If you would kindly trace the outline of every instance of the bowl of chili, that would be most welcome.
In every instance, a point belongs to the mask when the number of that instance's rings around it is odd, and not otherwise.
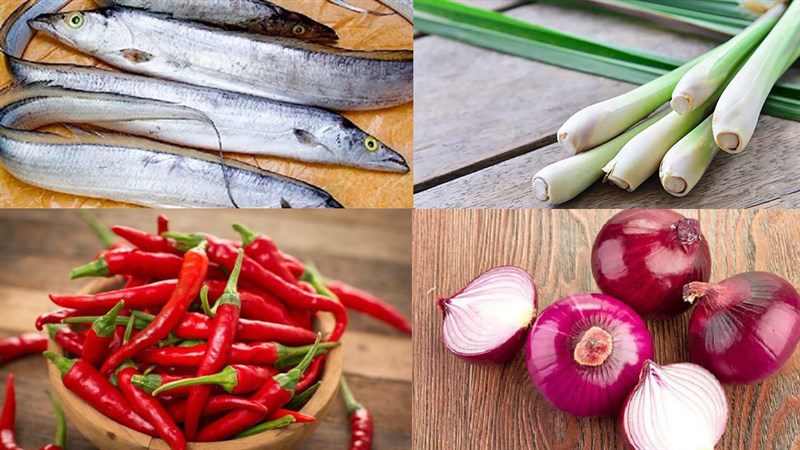
[[[110,418],[116,414],[125,414],[114,410],[113,405],[109,405],[110,410],[103,414],[76,395],[67,385],[101,397],[107,393],[102,391],[108,388],[107,381],[94,379],[84,370],[82,363],[60,367],[52,361],[48,361],[48,372],[53,391],[68,418],[88,441],[100,448],[110,448],[122,450],[137,449],[170,450],[166,442],[134,429],[145,427],[149,424],[131,423],[126,426]],[[314,360],[325,365],[317,389],[299,413],[315,417],[317,421],[308,423],[294,423],[284,428],[264,431],[254,435],[232,440],[208,442],[192,442],[187,446],[191,450],[212,450],[288,449],[296,447],[312,433],[327,413],[337,395],[342,370],[343,354],[341,347],[335,347],[327,352],[326,358]],[[93,294],[118,289],[125,283],[120,277],[95,279],[81,290],[81,294]],[[317,315],[316,328],[324,334],[332,333],[336,322],[331,314],[326,313]],[[47,349],[62,357],[65,348],[69,351],[68,335],[51,340]],[[66,371],[66,376],[61,373]]]

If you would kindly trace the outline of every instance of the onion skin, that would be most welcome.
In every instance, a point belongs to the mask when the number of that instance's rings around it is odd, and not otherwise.
[[[691,360],[712,372],[723,384],[748,384],[760,381],[773,374],[788,360],[800,340],[800,297],[797,290],[787,281],[775,275],[764,272],[748,272],[731,277],[717,284],[691,283],[684,288],[687,301],[694,301],[697,305],[690,320],[687,344]]]
[[[450,352],[467,362],[479,364],[490,363],[505,363],[514,358],[524,344],[526,335],[537,314],[537,297],[535,284],[527,272],[515,266],[500,266],[485,272],[475,278],[463,288],[449,297],[438,299],[436,303],[440,310],[444,321],[442,331],[442,341]],[[518,283],[526,302],[530,300],[530,309],[515,328],[516,330],[512,335],[506,336],[502,342],[478,351],[468,351],[457,344],[467,344],[478,348],[485,343],[476,340],[475,330],[489,322],[486,318],[483,324],[473,321],[466,325],[466,332],[460,331],[457,322],[450,322],[452,316],[460,313],[467,315],[463,310],[459,312],[458,303],[459,297],[473,289],[486,288],[486,280],[498,277],[501,273],[509,276],[512,283]],[[473,333],[472,339],[467,336],[467,332]],[[462,321],[471,320],[461,318]],[[455,335],[452,338],[448,333]],[[459,342],[455,342],[457,337]]]
[[[707,241],[700,231],[700,223],[695,219],[688,219],[676,212],[668,210],[628,210],[616,214],[602,227],[595,240],[592,251],[592,271],[595,281],[602,292],[626,303],[642,316],[648,318],[659,318],[675,316],[687,310],[691,306],[681,298],[683,286],[692,281],[709,281],[711,273],[711,257]]]
[[[585,417],[615,415],[620,411],[627,395],[637,383],[642,366],[646,360],[653,358],[653,339],[644,322],[633,309],[622,302],[604,294],[577,294],[560,299],[545,309],[535,323],[529,335],[526,348],[526,365],[533,384],[549,402],[558,409],[576,416]],[[594,360],[588,366],[575,360],[583,353],[575,349],[591,329],[597,332],[597,328],[610,335],[612,344],[608,355],[598,366]]]
[[[680,363],[661,366],[649,360],[643,366],[639,381],[626,400],[619,422],[621,432],[627,445],[635,450],[712,450],[724,433],[728,419],[729,409],[724,390],[717,379],[708,371],[700,366],[690,363]]]

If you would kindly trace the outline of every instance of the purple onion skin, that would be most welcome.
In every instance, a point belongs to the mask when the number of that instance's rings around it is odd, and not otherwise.
[[[633,309],[622,302],[604,294],[576,294],[558,300],[543,311],[535,323],[529,335],[526,347],[526,365],[533,384],[551,404],[560,410],[579,417],[608,416],[617,414],[621,409],[628,394],[637,383],[641,369],[645,361],[653,358],[653,339],[644,322]],[[601,365],[594,366],[583,365],[576,360],[574,354],[576,346],[589,329],[597,327],[610,334],[613,343],[611,352]]]
[[[691,281],[709,281],[711,273],[711,258],[707,241],[700,231],[699,221],[687,218],[671,210],[628,210],[616,214],[602,227],[595,240],[592,251],[592,271],[595,281],[602,292],[626,303],[642,316],[648,318],[659,318],[675,316],[687,310],[691,306],[681,298],[683,286]]]
[[[773,374],[788,360],[800,340],[800,297],[797,290],[787,281],[775,275],[764,272],[749,272],[734,276],[714,285],[697,283],[687,286],[687,294],[698,291],[705,292],[695,301],[696,305],[689,324],[688,349],[692,361],[708,369],[724,384],[748,384],[760,381]]]

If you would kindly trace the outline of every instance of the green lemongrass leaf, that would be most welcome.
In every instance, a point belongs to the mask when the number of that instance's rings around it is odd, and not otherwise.
[[[697,184],[719,150],[714,138],[712,130],[712,117],[710,116],[673,146],[663,158],[659,168],[659,176],[662,185],[667,192],[675,196],[681,197],[687,195]]]
[[[419,31],[451,38],[474,45],[566,68],[635,84],[644,84],[680,66],[685,62],[670,57],[599,43],[515,19],[496,12],[483,10],[444,0],[415,0],[415,25]],[[779,84],[772,90],[762,113],[800,122],[800,85]]]
[[[708,30],[724,35],[734,35],[749,24],[749,19],[733,18],[722,15],[711,14],[700,9],[695,9],[693,4],[684,6],[666,5],[659,3],[654,3],[644,0],[538,0],[548,3],[557,4],[563,6],[583,8],[595,11],[598,5],[608,11],[656,22],[677,22],[687,24],[697,28]]]
[[[631,139],[665,116],[670,111],[667,109],[635,126],[613,139],[597,147],[551,164],[542,169],[534,175],[532,183],[535,198],[550,205],[558,205],[576,197],[604,175],[603,167],[607,165]]]

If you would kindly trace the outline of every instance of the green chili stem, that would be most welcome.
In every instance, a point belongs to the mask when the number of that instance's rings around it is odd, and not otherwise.
[[[57,427],[53,442],[57,446],[61,447],[62,449],[66,449],[66,438],[67,428],[66,419],[62,409],[51,392],[47,392],[50,399],[56,415],[57,423]]]
[[[325,279],[314,265],[314,264],[310,262],[305,264],[305,270],[300,279],[309,282],[319,294],[338,300],[338,298],[325,284]]]
[[[108,249],[117,244],[118,238],[101,222],[91,213],[87,211],[78,211],[78,216],[88,225],[89,225],[101,241],[104,247]]]
[[[349,415],[355,412],[356,410],[365,408],[357,401],[350,390],[345,378],[342,374],[340,381],[340,385],[342,396],[343,397],[348,414]]]
[[[71,275],[72,280],[83,277],[96,276],[105,277],[109,276],[109,269],[104,256],[100,256],[97,260],[88,263],[72,270]]]
[[[292,415],[287,415],[272,421],[262,423],[251,428],[235,436],[234,439],[242,438],[252,436],[266,431],[283,428],[297,421]]]

